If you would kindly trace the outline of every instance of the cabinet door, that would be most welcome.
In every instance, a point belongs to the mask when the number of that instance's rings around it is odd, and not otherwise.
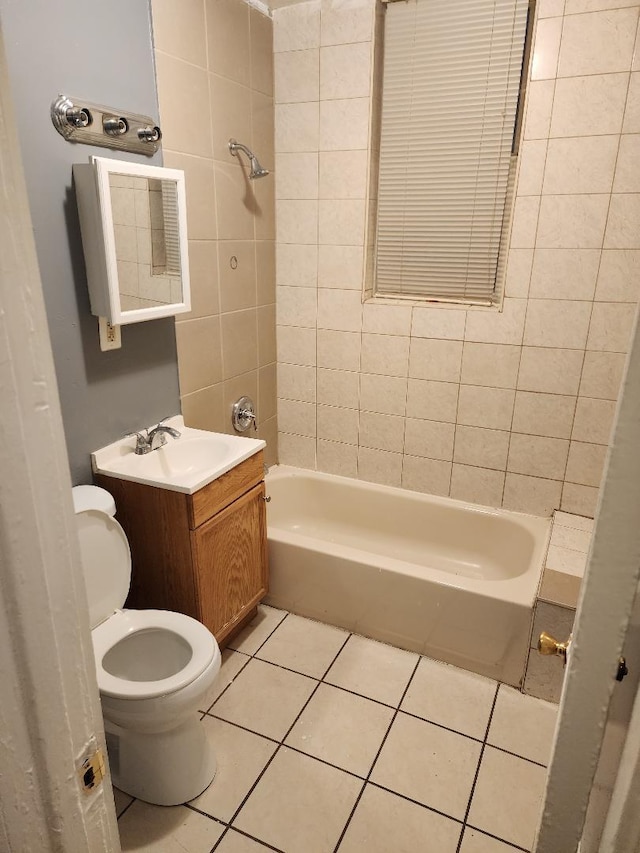
[[[234,627],[268,592],[265,496],[264,483],[260,483],[215,516],[192,532],[192,536],[201,620],[221,643]]]

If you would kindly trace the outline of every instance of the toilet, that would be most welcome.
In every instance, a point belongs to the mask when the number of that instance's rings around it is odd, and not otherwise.
[[[197,714],[220,669],[221,657],[215,638],[205,626],[189,616],[164,610],[122,610],[131,580],[131,557],[127,537],[115,517],[115,501],[107,491],[95,486],[77,486],[72,489],[77,522],[82,565],[86,583],[96,669],[113,784],[132,796],[157,805],[176,805],[192,799],[206,789],[216,774],[216,759]]]

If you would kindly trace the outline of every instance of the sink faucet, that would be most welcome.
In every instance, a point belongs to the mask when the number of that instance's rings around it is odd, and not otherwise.
[[[140,455],[146,454],[158,449],[166,444],[166,435],[169,434],[172,438],[176,439],[180,437],[181,433],[176,429],[160,422],[157,426],[150,430],[146,431],[146,435],[140,432],[136,432],[137,439],[135,450],[135,454]]]

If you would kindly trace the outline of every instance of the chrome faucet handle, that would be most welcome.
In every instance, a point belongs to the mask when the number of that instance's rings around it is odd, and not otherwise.
[[[124,433],[128,437],[136,436],[135,454],[141,455],[148,452],[150,446],[149,443],[149,434],[147,429],[145,433],[137,431]]]

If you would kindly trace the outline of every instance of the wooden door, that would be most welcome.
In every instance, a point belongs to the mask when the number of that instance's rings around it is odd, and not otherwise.
[[[265,485],[260,483],[191,533],[192,539],[201,620],[221,644],[233,629],[268,592],[266,529],[266,515],[264,508]]]

